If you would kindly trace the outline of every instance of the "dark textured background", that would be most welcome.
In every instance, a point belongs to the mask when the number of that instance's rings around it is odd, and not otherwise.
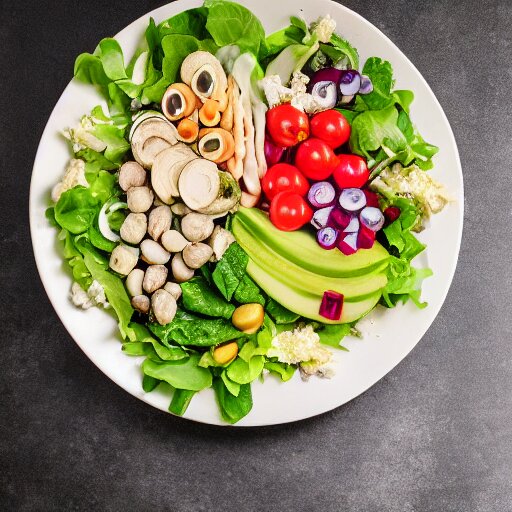
[[[314,419],[280,427],[234,430],[203,426],[166,415],[140,402],[108,380],[81,352],[59,322],[41,286],[31,254],[27,207],[30,175],[37,144],[49,114],[71,75],[75,55],[92,50],[101,37],[113,34],[138,17],[162,3],[139,0],[71,2],[59,0],[51,2],[4,2],[0,22],[0,112],[1,217],[0,310],[1,331],[0,396],[0,510],[165,510],[182,511],[211,510],[241,511],[300,510],[392,512],[512,511],[512,331],[510,251],[512,213],[510,175],[512,152],[510,84],[512,77],[512,2],[483,0],[414,2],[402,0],[351,0],[344,3],[369,19],[404,50],[429,82],[451,121],[460,149],[466,186],[465,230],[458,269],[446,303],[430,330],[414,351],[382,381],[351,403]]]

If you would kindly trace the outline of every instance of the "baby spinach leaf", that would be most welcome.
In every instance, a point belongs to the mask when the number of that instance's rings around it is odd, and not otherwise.
[[[93,221],[101,206],[99,200],[93,196],[88,188],[81,186],[77,186],[64,192],[55,206],[55,219],[60,226],[73,234],[79,234],[85,232],[92,225]]]
[[[264,366],[264,357],[261,355],[254,355],[246,360],[239,356],[226,368],[227,376],[233,381],[240,384],[247,384],[258,378],[262,371]]]
[[[165,343],[169,343],[174,342],[180,345],[186,346],[190,345],[208,347],[245,336],[245,334],[234,327],[231,322],[223,318],[213,319],[207,319],[196,316],[190,313],[186,313],[179,309],[172,323],[162,326],[158,324],[150,324],[149,327],[152,332]]]
[[[242,51],[248,51],[258,56],[261,47],[264,46],[265,38],[265,31],[260,21],[251,11],[239,4],[223,0],[206,0],[204,4],[208,9],[206,28],[218,46],[235,45],[239,46]]]
[[[234,300],[241,304],[256,303],[261,304],[263,307],[265,304],[265,300],[263,296],[260,292],[259,288],[249,276],[245,274],[242,280],[237,287],[233,296]]]
[[[188,357],[188,353],[180,347],[172,346],[164,346],[156,339],[152,336],[150,331],[143,325],[135,322],[129,323],[130,332],[129,336],[132,341],[137,341],[152,346],[155,352],[160,359],[166,361],[172,361],[184,359]]]
[[[270,371],[270,372],[279,376],[283,382],[290,380],[293,376],[296,370],[296,367],[292,365],[275,361],[266,361],[264,367],[264,368]]]
[[[151,392],[152,391],[157,387],[160,382],[159,380],[154,378],[147,375],[143,375],[142,386],[143,390],[147,393]]]
[[[189,281],[181,284],[182,294],[182,301],[184,308],[190,311],[203,314],[207,316],[220,317],[230,319],[235,309],[234,305],[228,302],[212,288],[204,278],[200,277],[195,277]]]
[[[212,274],[213,280],[219,290],[226,300],[230,301],[233,295],[243,279],[245,275],[248,261],[248,256],[238,243],[233,243],[228,248],[221,259],[217,264]]]
[[[226,371],[221,372],[221,378],[228,391],[233,395],[237,397],[239,395],[241,386],[240,384],[233,381],[228,377]]]
[[[343,338],[348,335],[353,334],[353,328],[354,324],[318,324],[318,326],[315,326],[315,330],[320,338],[320,343],[336,348],[343,350],[348,350],[340,344]]]
[[[217,400],[221,413],[222,418],[227,422],[233,424],[237,422],[248,414],[252,408],[252,397],[250,384],[241,385],[238,396],[234,396],[227,388],[221,377],[214,379],[213,384]]]
[[[193,391],[197,391],[211,386],[212,382],[212,377],[209,370],[198,366],[199,359],[199,355],[191,355],[188,359],[176,361],[167,361],[159,363],[150,359],[146,359],[141,366],[144,374],[159,380],[165,381],[175,388]]]
[[[268,314],[272,317],[276,324],[283,324],[292,323],[299,319],[299,315],[290,311],[280,304],[271,298],[269,298],[267,302],[266,310]]]
[[[171,402],[168,409],[172,413],[181,416],[185,413],[196,391],[191,390],[179,389],[175,389]]]

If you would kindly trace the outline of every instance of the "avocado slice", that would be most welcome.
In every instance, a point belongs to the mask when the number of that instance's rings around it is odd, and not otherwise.
[[[336,321],[330,320],[318,314],[323,295],[323,291],[321,295],[300,291],[283,283],[269,274],[266,270],[257,265],[254,261],[250,259],[247,268],[248,273],[268,295],[291,311],[304,317],[324,323],[333,324],[348,323],[356,321],[365,315],[375,307],[379,300],[381,295],[380,291],[372,294],[361,300],[354,302],[344,301],[341,318]]]
[[[384,272],[387,266],[387,261],[381,261],[380,266],[371,268],[369,272],[363,275],[357,275],[353,277],[328,277],[307,270],[293,263],[274,251],[264,243],[264,239],[256,237],[243,226],[239,225],[234,231],[235,237],[249,257],[253,261],[263,270],[275,279],[302,293],[312,293],[322,297],[325,290],[332,290],[344,295],[346,301],[353,301],[368,297],[380,291],[387,284],[387,278]]]
[[[273,226],[266,213],[256,208],[247,208],[241,207],[234,217],[232,228],[234,236],[238,239],[238,234],[243,226],[249,231],[254,239],[258,239],[282,257],[304,269],[322,276],[340,278],[361,276],[366,275],[376,269],[381,269],[383,265],[388,266],[389,254],[377,241],[372,248],[358,250],[355,254],[347,256],[336,250],[327,251],[321,248],[316,242],[312,234],[304,230],[289,232],[282,231]]]

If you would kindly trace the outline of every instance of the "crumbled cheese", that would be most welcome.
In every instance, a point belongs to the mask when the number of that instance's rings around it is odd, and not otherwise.
[[[73,304],[84,309],[88,309],[94,306],[102,306],[106,309],[110,307],[110,305],[107,301],[104,289],[98,281],[94,280],[86,292],[77,282],[74,282],[71,289],[70,298]]]
[[[273,338],[271,347],[266,354],[270,357],[277,357],[280,362],[291,364],[300,364],[302,375],[311,375],[330,376],[332,373],[330,369],[326,367],[332,358],[332,354],[330,350],[320,344],[320,338],[311,325],[297,328],[292,331],[284,331]]]
[[[330,39],[336,28],[336,22],[332,19],[330,15],[325,15],[327,16],[317,18],[317,21],[311,24],[311,29],[314,35],[316,35],[318,39],[321,43],[329,43]]]
[[[289,88],[282,85],[279,75],[273,75],[263,78],[259,83],[262,88],[270,109],[282,103],[289,103],[296,108],[304,112],[311,114],[319,112],[325,109],[314,96],[306,92],[309,78],[298,70],[293,75]]]
[[[71,159],[61,181],[54,186],[51,193],[51,197],[52,201],[57,202],[62,194],[66,191],[78,185],[88,187],[89,185],[85,176],[85,162],[80,159]]]

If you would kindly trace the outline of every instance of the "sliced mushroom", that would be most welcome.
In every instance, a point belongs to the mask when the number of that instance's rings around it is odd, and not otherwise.
[[[196,106],[196,96],[190,87],[183,83],[176,83],[169,86],[163,96],[161,103],[163,114],[171,121],[175,121],[191,115]]]
[[[149,217],[147,228],[148,234],[156,241],[158,241],[164,232],[170,229],[172,221],[172,214],[171,209],[166,205],[162,205],[164,206],[159,206],[150,212]]]
[[[211,127],[218,125],[221,119],[220,108],[219,102],[215,100],[207,99],[199,112],[199,120],[204,126]]]
[[[167,279],[168,271],[167,267],[164,265],[150,265],[146,270],[143,281],[143,289],[148,293],[152,293],[158,289],[163,287]]]
[[[186,205],[193,210],[204,208],[211,204],[218,196],[220,188],[220,183],[219,172],[215,163],[205,159],[198,158],[187,163],[183,169],[179,178],[178,184],[179,194]]]
[[[143,314],[148,314],[148,313],[150,309],[150,299],[146,296],[141,294],[136,296],[135,296],[131,299],[131,303],[132,307],[138,311]]]
[[[229,160],[234,155],[234,140],[231,133],[221,128],[211,128],[209,129],[202,129],[199,133],[200,139],[198,145],[198,152],[206,159],[219,163]]]
[[[199,157],[185,144],[179,143],[175,145],[167,148],[154,158],[151,174],[151,183],[155,192],[162,201],[167,204],[171,203],[173,197],[179,196],[178,181],[184,167],[191,161]]]
[[[128,275],[126,279],[125,284],[126,288],[131,296],[134,297],[143,294],[142,286],[144,277],[144,271],[136,268],[131,271]]]
[[[227,86],[227,78],[222,66],[217,58],[211,54],[205,51],[196,51],[186,57],[181,66],[180,74],[183,81],[190,86],[194,92],[203,102],[210,98],[219,101],[225,93]]]
[[[145,169],[138,163],[134,161],[128,161],[123,164],[120,169],[118,178],[119,184],[122,190],[126,192],[128,190],[132,187],[137,187],[145,185],[147,175]]]
[[[216,226],[211,236],[208,241],[208,243],[212,249],[213,253],[211,260],[215,262],[220,260],[229,246],[233,243],[237,241],[231,232],[225,229],[220,226]]]
[[[181,286],[177,283],[172,282],[168,282],[164,285],[163,289],[169,293],[174,297],[176,301],[181,297],[182,293]]]
[[[184,262],[181,253],[177,253],[173,258],[171,262],[171,268],[174,278],[177,283],[185,282],[191,279],[194,275],[194,270],[190,269]]]
[[[191,242],[200,242],[208,238],[212,233],[214,229],[214,222],[210,216],[194,212],[183,217],[181,224],[182,231],[185,238]]]
[[[174,319],[177,309],[176,299],[168,292],[162,289],[160,289],[153,294],[151,300],[151,304],[154,315],[159,324],[164,325],[170,323]]]
[[[161,238],[161,242],[165,249],[171,253],[175,253],[180,252],[188,245],[188,241],[179,231],[173,230],[168,231],[164,232]]]
[[[152,265],[164,265],[169,261],[170,257],[170,253],[167,251],[159,244],[153,240],[149,239],[145,239],[140,245],[140,249],[142,254],[141,258],[148,263]]]
[[[131,212],[138,213],[143,213],[147,211],[152,205],[154,197],[153,193],[146,185],[141,187],[134,187],[130,188],[127,192],[127,201],[128,207]]]
[[[110,268],[121,275],[128,275],[137,264],[139,256],[139,250],[135,248],[120,244],[112,251],[109,263]]]
[[[199,133],[199,127],[198,122],[188,118],[181,120],[177,126],[178,132],[182,138],[184,142],[191,144],[197,140]]]
[[[204,208],[196,208],[196,211],[210,216],[219,217],[226,215],[228,212],[236,209],[240,201],[241,195],[241,190],[237,181],[233,178],[231,174],[227,172],[219,171],[218,173],[220,182],[219,193],[217,199]]]
[[[189,268],[194,269],[198,269],[208,261],[211,257],[213,253],[213,249],[209,245],[202,243],[193,243],[186,246],[183,251],[182,256],[185,263]]]
[[[133,245],[139,244],[146,234],[147,228],[147,219],[145,213],[130,213],[124,221],[120,229],[120,237],[126,242]]]
[[[156,156],[165,149],[177,143],[181,138],[175,126],[165,119],[157,117],[150,117],[139,123],[133,133],[130,140],[132,150],[135,160],[145,168],[150,169]]]

